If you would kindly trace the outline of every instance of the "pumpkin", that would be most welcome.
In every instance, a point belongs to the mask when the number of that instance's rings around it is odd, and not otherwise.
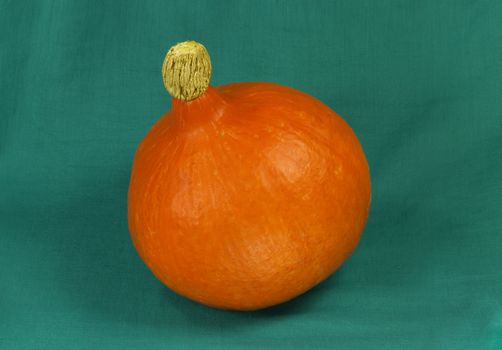
[[[132,241],[140,256],[156,277],[175,292],[195,301],[212,307],[236,310],[254,310],[285,302],[305,292],[327,278],[346,260],[357,245],[367,219],[370,202],[370,178],[368,165],[360,143],[347,123],[332,110],[315,98],[289,87],[263,82],[234,83],[216,87],[209,85],[211,66],[209,55],[202,44],[190,41],[174,45],[167,53],[162,70],[165,85],[172,98],[172,109],[160,118],[139,145],[134,160],[128,196],[128,220]]]

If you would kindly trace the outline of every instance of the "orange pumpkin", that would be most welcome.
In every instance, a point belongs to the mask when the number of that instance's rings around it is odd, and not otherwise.
[[[370,179],[368,165],[361,147],[354,133],[344,120],[317,99],[291,88],[271,83],[235,83],[217,87],[209,86],[211,67],[206,49],[200,44],[191,41],[178,44],[169,50],[163,66],[163,76],[166,87],[173,97],[172,108],[151,129],[139,146],[134,161],[128,197],[128,220],[133,242],[141,257],[157,278],[177,293],[212,307],[240,310],[254,310],[281,303],[301,294],[325,279],[337,269],[356,247],[367,218],[370,201]]]

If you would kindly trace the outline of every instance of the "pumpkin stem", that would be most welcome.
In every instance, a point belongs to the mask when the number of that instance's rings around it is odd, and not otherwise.
[[[170,48],[165,57],[162,68],[162,75],[164,84],[167,90],[172,97],[183,101],[190,101],[195,99],[204,94],[209,85],[211,70],[211,63],[209,55],[205,47],[201,44],[194,41],[186,41],[177,44]]]

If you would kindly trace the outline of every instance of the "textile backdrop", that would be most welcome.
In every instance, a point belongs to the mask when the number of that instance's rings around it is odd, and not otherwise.
[[[0,349],[238,349],[242,348],[423,349],[502,349],[502,2],[462,0],[324,1],[1,1],[0,9]],[[355,130],[366,152],[372,174],[373,196],[371,213],[359,248],[339,271],[309,293],[283,305],[250,314],[209,309],[175,295],[155,279],[136,254],[129,237],[126,213],[128,184],[134,151],[142,137],[171,104],[161,80],[160,68],[167,49],[174,43],[190,39],[202,42],[212,55],[214,85],[237,81],[272,81],[291,86],[315,96],[342,115]]]

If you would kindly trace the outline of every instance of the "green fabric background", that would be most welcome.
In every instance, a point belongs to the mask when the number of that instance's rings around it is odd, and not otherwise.
[[[406,349],[502,349],[502,2],[461,0],[391,1],[231,1],[0,1],[0,349],[224,349],[259,348]],[[175,295],[157,281],[138,258],[129,238],[126,215],[126,198],[131,164],[137,144],[161,114],[170,108],[170,100],[162,84],[160,70],[164,54],[173,43],[193,38],[205,44],[212,56],[214,85],[237,81],[272,81],[295,87],[316,96],[341,114],[355,130],[366,152],[372,172],[373,200],[369,221],[358,250],[333,277],[297,300],[256,313],[237,313],[209,309]]]

